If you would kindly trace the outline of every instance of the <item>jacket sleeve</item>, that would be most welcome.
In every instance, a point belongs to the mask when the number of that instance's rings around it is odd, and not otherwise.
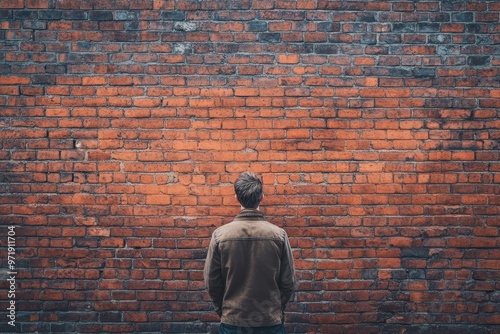
[[[204,268],[204,278],[206,287],[209,295],[214,305],[216,314],[217,313],[220,317],[222,313],[222,305],[224,289],[225,284],[222,276],[221,259],[220,255],[214,235],[213,235],[210,243]]]
[[[281,299],[282,309],[284,309],[286,305],[292,296],[295,290],[296,281],[295,280],[295,271],[294,267],[293,256],[291,248],[287,234],[284,231],[284,248],[282,254],[280,270],[280,275],[279,286],[281,294]]]

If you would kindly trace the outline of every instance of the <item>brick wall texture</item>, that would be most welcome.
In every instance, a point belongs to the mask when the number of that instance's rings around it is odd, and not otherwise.
[[[500,118],[500,2],[492,1],[180,0],[1,0],[0,5],[0,190],[2,277],[1,332],[13,332],[6,319],[7,225],[16,225],[17,310],[16,332],[110,333],[216,333],[218,319],[205,291],[202,270],[211,233],[239,212],[232,184],[241,172],[251,170],[262,176],[266,197],[261,207],[268,220],[288,231],[294,254],[299,289],[288,308],[286,329],[291,333],[500,333],[500,164],[499,160]]]

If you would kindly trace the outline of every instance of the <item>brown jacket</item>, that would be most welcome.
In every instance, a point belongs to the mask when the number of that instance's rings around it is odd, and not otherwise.
[[[231,223],[220,227],[214,231],[210,244],[204,270],[204,276],[207,289],[222,323],[236,326],[253,327],[270,326],[280,324],[284,321],[284,309],[295,289],[295,282],[293,258],[287,234],[284,230],[266,221],[263,214],[255,209],[243,209],[234,219]]]

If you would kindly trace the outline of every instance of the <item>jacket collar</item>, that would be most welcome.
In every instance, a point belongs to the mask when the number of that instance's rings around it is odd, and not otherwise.
[[[243,208],[235,218],[237,220],[254,219],[262,219],[264,218],[264,214],[260,211],[256,209],[248,208]]]

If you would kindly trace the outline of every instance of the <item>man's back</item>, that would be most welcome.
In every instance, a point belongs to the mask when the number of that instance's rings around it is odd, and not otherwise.
[[[283,309],[293,293],[295,283],[293,261],[290,246],[286,232],[282,229],[266,221],[262,213],[256,209],[247,208],[241,211],[234,221],[217,229],[213,234],[205,267],[205,278],[209,294],[212,299],[223,324],[246,327],[257,327],[277,325],[283,323]]]

